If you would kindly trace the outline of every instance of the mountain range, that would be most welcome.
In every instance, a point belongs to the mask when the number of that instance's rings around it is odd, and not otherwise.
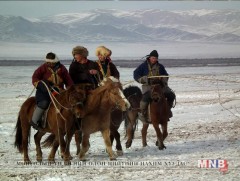
[[[36,19],[26,18],[19,16],[4,16],[0,15],[0,41],[9,42],[94,42],[148,42],[152,41],[165,42],[199,42],[240,43],[240,11],[236,10],[205,10],[173,11],[164,11],[155,9],[131,11],[122,11],[111,9],[108,10],[96,9],[91,11],[75,13],[59,14],[52,16],[48,16]]]

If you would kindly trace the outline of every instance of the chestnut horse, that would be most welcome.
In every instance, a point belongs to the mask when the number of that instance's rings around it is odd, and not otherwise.
[[[168,135],[167,128],[168,123],[169,119],[169,111],[170,109],[168,105],[167,100],[164,95],[164,89],[165,85],[161,80],[158,84],[152,85],[151,86],[151,101],[149,105],[149,120],[152,124],[156,132],[157,137],[156,146],[161,150],[165,148],[166,148],[163,142]],[[142,133],[142,141],[143,147],[147,146],[146,135],[147,137],[147,130],[149,126],[149,124],[145,123],[143,124]],[[159,125],[160,123],[162,130],[163,131],[160,130]]]
[[[85,155],[88,150],[90,146],[89,139],[91,134],[96,132],[101,131],[110,160],[116,159],[113,153],[112,148],[110,137],[110,128],[111,112],[114,107],[116,107],[122,111],[126,111],[126,109],[130,107],[130,103],[126,99],[121,90],[121,85],[119,81],[113,77],[109,77],[104,79],[101,86],[91,91],[87,98],[86,103],[84,107],[85,113],[81,121],[82,140],[81,144],[82,148],[80,149],[79,158],[81,161],[86,160]],[[54,143],[56,141],[47,138],[44,142],[50,144]],[[49,138],[52,136],[54,135],[50,135]]]
[[[47,132],[54,133],[57,137],[56,142],[54,146],[58,146],[60,143],[61,151],[64,161],[69,161],[70,157],[69,148],[69,144],[74,133],[75,120],[75,116],[80,118],[83,113],[82,111],[83,107],[83,101],[86,99],[85,92],[77,86],[71,86],[69,89],[64,91],[60,94],[55,97],[56,105],[58,107],[57,109],[51,101],[46,117],[46,126],[37,132],[34,136],[36,147],[37,157],[37,161],[42,161],[42,153],[40,145],[40,141],[43,135]],[[28,154],[28,149],[30,134],[30,130],[31,126],[30,123],[34,109],[36,105],[35,97],[29,97],[22,105],[18,117],[16,125],[15,146],[20,152],[24,154],[24,162],[30,162]],[[55,154],[53,149],[48,158],[49,161],[55,161],[53,156]],[[66,141],[63,139],[66,134]]]

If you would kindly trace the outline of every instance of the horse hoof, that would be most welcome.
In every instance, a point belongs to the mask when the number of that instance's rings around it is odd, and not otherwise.
[[[112,161],[116,160],[116,157],[110,157],[110,161]]]
[[[84,157],[83,158],[79,158],[79,160],[84,162],[88,160]]]
[[[42,157],[40,157],[36,159],[38,162],[42,162]]]
[[[78,151],[77,150],[76,155],[79,155],[80,151]]]
[[[25,160],[24,158],[24,164],[28,164],[26,165],[31,164],[31,161],[28,159]]]
[[[72,160],[73,158],[74,157],[70,155],[69,158],[69,160]]]
[[[117,154],[118,156],[122,156],[123,155],[123,151],[121,150],[117,150]]]
[[[126,144],[126,148],[130,148],[132,143],[133,142],[128,143],[128,141]]]
[[[65,160],[64,163],[64,165],[71,165],[71,161],[69,160]]]
[[[55,163],[55,159],[53,158],[48,158],[48,162],[50,162]]]
[[[163,146],[159,147],[159,150],[163,150],[167,148],[166,147],[164,144]]]
[[[148,145],[147,144],[143,144],[143,147],[147,147]]]

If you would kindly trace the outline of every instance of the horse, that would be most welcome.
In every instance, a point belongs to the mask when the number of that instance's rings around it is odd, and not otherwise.
[[[130,103],[126,99],[121,90],[122,89],[119,80],[111,76],[106,78],[102,81],[101,86],[91,91],[87,98],[84,108],[85,112],[81,121],[81,126],[82,138],[81,147],[79,155],[79,159],[82,161],[86,161],[85,154],[89,150],[90,146],[89,139],[91,134],[96,132],[101,131],[105,144],[107,152],[109,155],[110,160],[115,160],[116,158],[113,152],[110,137],[110,124],[111,112],[113,108],[117,106],[118,109],[125,111],[130,107]],[[54,139],[47,139],[43,142],[48,142],[49,145],[55,142]],[[53,136],[52,134],[48,137]]]
[[[122,111],[118,109],[113,110],[111,114],[110,131],[110,137],[112,145],[115,138],[116,143],[116,147],[117,153],[119,156],[123,154],[122,147],[120,139],[120,135],[118,131],[119,128],[123,120],[129,119],[128,120],[130,121],[124,121],[130,123],[126,128],[127,132],[126,132],[128,139],[126,145],[132,144],[131,143],[133,138],[133,134],[135,130],[136,126],[135,121],[137,118],[138,113],[138,109],[140,105],[140,101],[142,97],[142,93],[139,87],[135,86],[129,86],[122,91],[124,95],[130,103],[131,107],[126,111]]]
[[[40,130],[34,135],[34,139],[36,147],[36,153],[37,161],[42,161],[42,151],[40,145],[41,137],[46,134],[46,132],[54,133],[57,138],[54,147],[58,146],[60,144],[62,154],[64,161],[68,162],[70,158],[69,147],[70,142],[73,134],[74,135],[75,117],[81,117],[83,108],[83,103],[86,98],[85,90],[84,92],[80,87],[73,85],[69,89],[65,90],[60,94],[55,96],[55,100],[57,104],[54,106],[53,102],[50,103],[49,108],[46,114],[46,126]],[[23,103],[20,109],[15,129],[16,130],[15,141],[14,145],[16,146],[20,153],[23,153],[24,157],[24,162],[30,162],[28,154],[28,148],[30,137],[30,132],[31,127],[30,123],[34,109],[36,105],[35,97],[30,97]],[[53,155],[55,155],[54,150],[52,150],[48,158],[49,161],[54,161]],[[66,134],[66,141],[63,139]]]
[[[161,150],[165,148],[166,148],[163,142],[168,135],[167,129],[169,118],[169,111],[170,109],[166,99],[164,95],[164,89],[165,85],[162,81],[158,79],[156,84],[151,85],[151,101],[148,107],[148,114],[150,118],[150,122],[153,126],[156,132],[157,136],[156,146]],[[132,129],[135,128],[138,123],[137,124],[138,113],[141,109],[135,109],[135,111],[131,111],[129,116],[129,119],[126,119],[125,124],[126,132],[127,130],[128,139],[126,143],[126,148],[132,147],[131,146],[135,130],[136,129]],[[141,131],[142,137],[142,143],[143,147],[147,147],[146,135],[147,137],[147,130],[149,126],[149,123],[143,123],[143,126]],[[135,98],[135,102],[139,105],[139,99]],[[162,131],[162,133],[159,127],[159,123],[161,125]]]
[[[160,79],[157,84],[155,84],[151,85],[151,101],[148,108],[148,112],[150,120],[150,122],[153,126],[156,132],[157,137],[156,146],[160,149],[158,150],[162,150],[167,147],[163,143],[168,134],[167,128],[169,119],[169,113],[170,109],[166,99],[164,95],[164,90],[165,84]],[[147,123],[143,123],[142,132],[141,130],[142,136],[142,143],[143,147],[147,147],[146,135],[147,137],[147,130],[149,126],[149,124]],[[159,125],[160,123],[162,130],[163,131],[160,130]]]

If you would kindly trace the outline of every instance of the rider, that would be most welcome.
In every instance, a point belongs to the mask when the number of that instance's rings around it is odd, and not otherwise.
[[[73,60],[69,68],[69,73],[75,85],[76,84],[81,84],[84,86],[85,90],[92,89],[94,89],[98,87],[98,82],[100,78],[99,75],[99,68],[97,63],[88,59],[87,58],[88,54],[88,50],[85,47],[81,46],[77,46],[72,49]]]
[[[111,50],[110,50],[104,46],[98,46],[96,50],[96,55],[98,58],[97,62],[101,73],[103,78],[107,77],[112,76],[118,79],[119,79],[120,75],[119,72],[116,67],[112,62],[110,57],[112,53]]]
[[[150,54],[145,57],[147,57],[145,61],[139,66],[134,70],[134,79],[138,82],[142,84],[142,91],[143,95],[142,99],[140,103],[140,107],[141,111],[140,118],[143,122],[148,122],[148,115],[147,113],[148,105],[151,100],[151,95],[150,90],[151,86],[151,79],[149,79],[149,77],[154,76],[158,76],[163,75],[168,76],[168,74],[163,65],[158,62],[158,52],[154,49]],[[165,83],[164,94],[167,99],[168,104],[170,109],[169,116],[170,119],[173,116],[171,110],[172,106],[173,108],[173,103],[175,99],[175,95],[173,91],[168,87],[168,77],[164,77],[160,79]]]
[[[32,81],[33,85],[37,88],[35,97],[36,99],[36,107],[33,113],[32,120],[30,123],[34,129],[38,130],[39,128],[40,130],[40,121],[44,112],[48,107],[50,103],[50,97],[47,88],[48,87],[52,94],[53,95],[54,95],[60,92],[64,89],[65,84],[66,88],[70,87],[73,83],[73,82],[67,71],[66,67],[62,64],[60,62],[58,58],[55,53],[50,52],[46,56],[45,63],[38,67],[34,72],[32,76]]]

